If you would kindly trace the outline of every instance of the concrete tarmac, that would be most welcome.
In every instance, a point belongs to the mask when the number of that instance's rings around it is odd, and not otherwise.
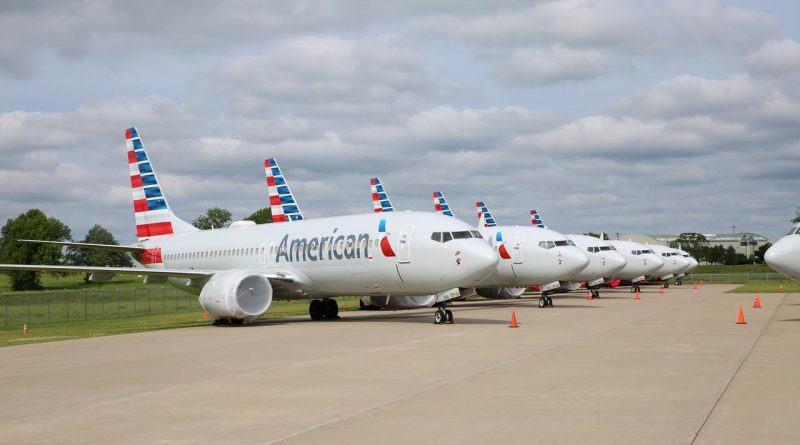
[[[627,289],[603,290],[602,298],[588,301],[583,294],[555,298],[555,308],[538,309],[535,300],[465,302],[454,306],[456,325],[433,326],[432,310],[345,313],[339,321],[282,320],[241,327],[203,327],[0,348],[0,444],[85,443],[389,444],[584,443],[632,444],[651,443],[800,443],[800,424],[793,409],[800,398],[800,294],[762,294],[762,309],[752,309],[753,294],[723,294],[733,286],[708,285],[696,290],[685,284],[658,295],[656,287],[647,287],[637,302]],[[735,324],[739,307],[744,306],[747,325]],[[507,327],[513,309],[521,326],[514,330]]]

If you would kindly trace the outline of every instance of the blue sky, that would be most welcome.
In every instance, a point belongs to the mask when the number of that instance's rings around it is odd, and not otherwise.
[[[386,6],[360,0],[322,1],[306,0],[282,4],[230,0],[221,2],[143,2],[89,1],[66,5],[49,2],[4,2],[0,7],[0,215],[2,221],[35,206],[69,224],[78,240],[96,222],[109,227],[122,242],[132,242],[134,233],[123,136],[126,126],[138,126],[174,211],[189,221],[211,206],[226,207],[239,218],[264,205],[263,158],[277,157],[305,213],[310,217],[370,211],[368,178],[379,175],[399,209],[431,209],[431,191],[443,190],[460,218],[473,222],[475,200],[486,200],[501,224],[527,224],[528,209],[537,207],[551,228],[565,232],[726,232],[732,226],[776,238],[785,231],[798,203],[800,155],[800,51],[797,2],[568,0],[564,1],[410,1]]]

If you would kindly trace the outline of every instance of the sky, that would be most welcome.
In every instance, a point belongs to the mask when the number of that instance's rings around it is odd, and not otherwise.
[[[721,233],[751,231],[776,239],[786,231],[800,203],[800,3],[793,1],[674,0],[670,1],[582,0],[547,1],[407,0],[399,3],[356,0],[240,1],[5,1],[0,4],[0,223],[35,207],[71,226],[74,239],[82,239],[93,224],[103,224],[124,244],[136,241],[124,130],[136,125],[173,211],[188,222],[215,206],[229,209],[237,220],[266,205],[263,159],[276,157],[307,219],[372,211],[369,178],[380,177],[397,210],[431,210],[433,191],[442,190],[459,219],[476,223],[475,200],[485,201],[501,225],[529,225],[529,209],[537,209],[549,228],[562,232]]]

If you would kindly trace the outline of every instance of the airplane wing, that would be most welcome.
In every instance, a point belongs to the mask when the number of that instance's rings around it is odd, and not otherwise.
[[[46,272],[89,273],[97,277],[96,281],[107,281],[116,275],[127,275],[153,277],[149,282],[156,282],[165,281],[169,278],[182,278],[200,281],[209,279],[219,271],[196,270],[190,269],[159,269],[143,268],[79,266],[59,265],[32,265],[10,264],[0,264],[0,271],[9,270]],[[290,273],[282,272],[266,273],[268,280],[283,283],[292,283],[296,280]]]
[[[135,254],[142,253],[145,251],[144,247],[100,244],[73,242],[54,241],[36,240],[20,239],[17,241],[22,242],[42,244],[56,245],[64,247],[81,248],[99,250],[104,250],[120,252],[125,252]]]

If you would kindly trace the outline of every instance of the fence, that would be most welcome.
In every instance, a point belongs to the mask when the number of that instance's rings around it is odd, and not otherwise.
[[[734,284],[747,283],[751,281],[766,281],[785,282],[790,280],[784,276],[778,273],[758,273],[723,273],[701,274],[690,274],[683,278],[683,282],[690,282],[694,281],[698,282],[702,279],[704,283],[709,283],[726,284],[730,283]]]
[[[4,328],[12,327],[16,329],[20,324],[36,325],[94,320],[99,320],[201,311],[197,296],[169,287],[87,290],[72,290],[0,293],[0,326]]]

